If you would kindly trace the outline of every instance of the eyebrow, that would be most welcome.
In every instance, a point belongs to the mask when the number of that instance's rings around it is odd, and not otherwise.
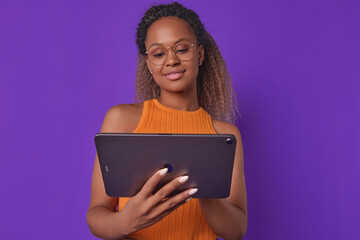
[[[189,39],[185,38],[181,38],[177,40],[174,44],[175,45],[180,42],[184,40],[186,40],[191,41]],[[157,45],[164,45],[160,43],[154,43],[150,45],[148,49],[150,49],[152,46]]]

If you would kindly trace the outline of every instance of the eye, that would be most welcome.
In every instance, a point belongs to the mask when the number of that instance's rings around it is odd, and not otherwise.
[[[176,50],[175,48],[176,53],[178,53],[183,54],[188,52],[190,47],[188,47],[190,46],[186,44],[183,44],[176,46]]]
[[[189,48],[183,48],[185,49],[180,49],[176,50],[176,53],[184,53],[188,52]]]
[[[162,48],[158,48],[150,50],[149,54],[154,58],[161,58],[166,54],[166,50]]]
[[[156,58],[160,58],[164,56],[166,54],[164,53],[160,53],[156,54],[152,54],[152,56]]]
[[[189,44],[181,44],[177,46],[175,50],[177,52],[175,53],[184,54],[188,52],[190,47]]]

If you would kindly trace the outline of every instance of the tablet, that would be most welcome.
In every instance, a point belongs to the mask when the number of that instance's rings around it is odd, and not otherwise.
[[[101,169],[104,184],[107,195],[113,197],[132,197],[138,192],[149,178],[158,170],[167,167],[169,171],[164,178],[159,184],[153,193],[176,177],[184,175],[188,175],[189,179],[169,196],[169,197],[192,187],[198,188],[198,192],[192,197],[197,198],[225,198],[229,196],[232,176],[236,144],[237,142],[235,136],[231,134],[151,134],[129,133],[98,133],[95,137],[95,143]]]

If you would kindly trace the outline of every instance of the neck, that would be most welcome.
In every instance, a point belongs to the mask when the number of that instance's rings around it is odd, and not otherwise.
[[[162,105],[179,110],[188,111],[195,111],[199,109],[200,108],[197,97],[197,94],[186,94],[176,93],[176,94],[163,91],[162,90],[161,95],[158,99],[158,100]]]

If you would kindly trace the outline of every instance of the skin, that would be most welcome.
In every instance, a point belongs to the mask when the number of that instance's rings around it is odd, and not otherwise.
[[[155,81],[161,88],[161,95],[158,100],[165,105],[177,109],[190,111],[198,109],[199,105],[197,100],[196,85],[196,77],[198,74],[199,65],[202,64],[204,57],[204,49],[202,45],[195,47],[195,55],[189,61],[181,61],[173,55],[170,51],[163,65],[157,66],[153,64],[146,57],[146,62],[149,69],[152,74]],[[166,47],[173,47],[175,42],[180,39],[185,38],[196,44],[197,39],[189,24],[183,20],[176,17],[166,17],[155,21],[148,29],[145,42],[146,49],[155,44],[160,44]],[[170,81],[163,75],[172,71],[180,71],[185,70],[184,76],[180,80]]]
[[[87,221],[91,232],[96,236],[106,239],[125,239],[130,233],[152,225],[157,222],[183,204],[190,197],[189,193],[191,189],[187,190],[172,197],[165,201],[161,200],[183,183],[178,182],[181,177],[176,178],[153,195],[151,193],[163,176],[158,172],[153,175],[144,186],[142,190],[129,201],[121,211],[116,212],[117,198],[111,198],[106,195],[99,165],[98,157],[96,154],[92,180],[90,205],[87,214]],[[225,239],[242,239],[247,229],[247,202],[241,134],[235,125],[225,122],[212,119],[214,129],[219,134],[234,134],[237,140],[231,188],[229,197],[225,199],[199,199],[199,203],[205,217],[212,228],[218,235]],[[204,57],[204,49],[201,45],[196,47],[192,59],[185,61],[180,61],[170,52],[163,65],[158,66],[154,65],[146,59],[147,65],[155,80],[161,89],[161,97],[157,100],[164,105],[179,110],[194,111],[200,107],[197,100],[196,85],[196,77],[198,73],[198,67],[202,64]],[[186,38],[195,43],[197,41],[196,36],[188,23],[178,17],[165,17],[157,20],[148,29],[145,42],[146,50],[153,44],[161,44],[165,47],[173,47],[175,42],[182,38]],[[105,116],[100,132],[115,132],[132,133],[139,123],[144,103],[136,104],[119,104],[109,109]],[[185,70],[183,77],[176,80],[169,80],[163,75],[174,70]]]

